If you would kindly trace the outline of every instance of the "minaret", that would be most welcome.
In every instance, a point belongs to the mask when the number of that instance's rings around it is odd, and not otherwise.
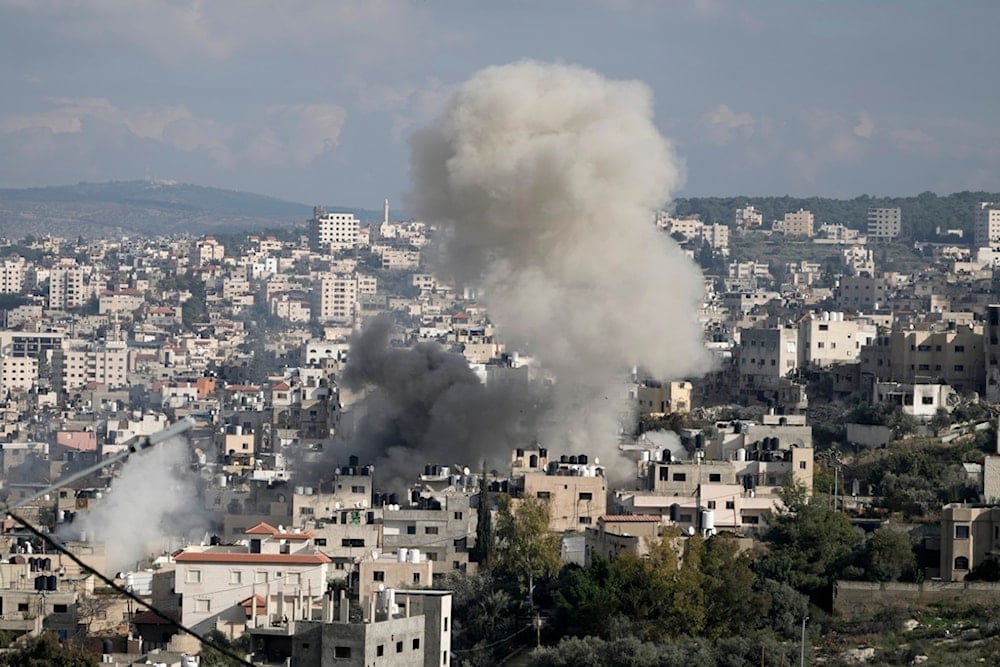
[[[386,198],[384,201],[384,207],[383,224],[388,226],[389,220],[389,200]]]

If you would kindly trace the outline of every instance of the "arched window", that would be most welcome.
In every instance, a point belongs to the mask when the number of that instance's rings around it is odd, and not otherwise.
[[[969,570],[969,559],[963,556],[959,556],[954,559],[954,570]]]

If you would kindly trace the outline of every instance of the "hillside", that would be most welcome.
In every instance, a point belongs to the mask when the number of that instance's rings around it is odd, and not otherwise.
[[[967,191],[941,196],[928,192],[910,197],[876,197],[864,195],[849,200],[814,197],[809,198],[777,197],[722,197],[680,198],[674,201],[675,214],[680,215],[698,214],[705,222],[732,224],[733,211],[750,203],[760,210],[767,226],[773,220],[782,218],[785,213],[805,209],[814,213],[817,226],[826,223],[839,223],[851,228],[862,229],[866,227],[868,209],[872,207],[898,207],[902,209],[903,236],[909,240],[922,241],[939,240],[935,229],[962,229],[968,239],[972,232],[973,210],[982,201],[1000,201],[1000,193],[974,192]]]
[[[118,236],[148,236],[178,233],[196,234],[234,232],[304,225],[312,213],[312,206],[256,194],[188,184],[146,181],[128,181],[17,189],[0,189],[0,236],[17,239],[29,233],[34,235],[51,234],[68,237],[107,238]],[[381,220],[381,212],[329,205],[328,209],[355,213],[362,221]]]

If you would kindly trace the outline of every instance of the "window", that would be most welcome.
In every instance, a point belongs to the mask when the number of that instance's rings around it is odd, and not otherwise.
[[[415,584],[420,584],[420,573],[418,572],[414,572],[412,577],[414,585]]]
[[[444,617],[443,620],[443,630],[444,632],[448,632],[449,628],[449,621],[448,617]]]
[[[686,473],[674,473],[672,479],[676,482],[682,482],[686,481]]]
[[[201,571],[199,570],[193,569],[186,572],[185,582],[190,584],[194,584],[201,583]]]
[[[822,331],[828,331],[829,327],[828,324],[819,324],[819,330]]]
[[[373,571],[373,581],[380,582],[385,581],[385,571]]]
[[[419,638],[414,638],[412,641],[412,649],[414,650],[418,650],[420,646],[420,642]]]
[[[954,570],[969,570],[969,558],[962,556],[960,556],[954,559]]]
[[[593,494],[590,492],[582,492],[580,493],[579,494],[579,501],[591,501],[593,498]]]
[[[924,405],[932,405],[934,401],[933,397],[929,396],[925,396],[921,397],[921,404]]]
[[[286,576],[285,580],[288,584],[298,586],[301,582],[301,573],[297,572],[289,572]]]
[[[817,348],[820,349],[824,349],[825,347],[825,343],[822,341],[821,341],[817,343]]]
[[[711,509],[712,510],[716,509],[716,501],[714,500],[709,500],[711,501],[707,501],[707,509]]]
[[[29,604],[25,602],[26,603],[18,603],[18,611],[25,612],[29,611]]]
[[[807,462],[805,461],[800,461],[799,464],[799,468],[803,470],[805,470],[807,467]]]
[[[453,516],[455,520],[462,520],[463,518],[463,512],[459,511],[455,511],[457,512],[454,512]]]
[[[232,584],[237,584],[237,585],[242,583],[242,573],[239,569],[230,571],[229,583]]]
[[[955,345],[954,350],[956,352],[964,352],[965,350],[965,346],[963,345]]]
[[[327,539],[325,538],[315,538],[314,541],[315,546],[327,546]]]
[[[669,481],[669,472],[667,467],[659,467],[659,481]]]
[[[351,647],[343,646],[334,646],[334,655],[335,659],[350,659],[352,654]]]
[[[68,604],[53,604],[53,613],[68,613]]]
[[[384,655],[384,645],[379,645],[377,646],[376,650],[376,654],[379,658],[380,657]]]
[[[546,491],[538,491],[535,496],[539,499],[548,500],[551,496],[550,492]]]
[[[407,528],[407,534],[410,535],[415,535],[416,533],[416,526],[414,525],[408,525]]]
[[[579,517],[578,522],[580,524],[588,525],[592,523],[592,521],[591,517],[586,516],[583,516]]]
[[[211,610],[210,600],[206,599],[195,599],[195,613],[209,613]]]
[[[425,534],[430,535],[434,535],[438,534],[439,531],[437,526],[426,526],[424,530]]]
[[[342,541],[342,547],[363,547],[365,546],[363,538],[343,538]]]
[[[365,493],[365,487],[363,486],[357,485],[353,485],[351,488],[351,492],[357,494],[361,494]]]
[[[968,539],[970,531],[968,525],[955,525],[955,539]]]
[[[403,650],[403,642],[399,640],[396,644],[396,652],[400,654]]]
[[[267,583],[268,578],[266,571],[256,571],[254,577],[254,583]]]
[[[965,371],[964,370],[964,365],[960,364],[956,364],[954,367],[954,371],[959,372]]]
[[[725,502],[725,507],[728,511],[729,510],[735,509],[735,503],[733,500],[729,500]]]
[[[721,474],[719,473],[710,473],[709,476],[709,482],[721,482]]]

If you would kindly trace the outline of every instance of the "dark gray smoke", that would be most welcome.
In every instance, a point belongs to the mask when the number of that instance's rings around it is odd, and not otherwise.
[[[617,453],[617,429],[624,403],[623,376],[635,364],[666,381],[702,373],[708,366],[697,316],[702,290],[701,272],[670,238],[654,228],[654,213],[682,181],[682,162],[653,124],[651,96],[645,84],[632,81],[610,81],[593,72],[575,67],[522,62],[483,70],[459,88],[439,119],[412,139],[413,208],[421,218],[440,227],[446,239],[436,271],[446,278],[479,285],[492,319],[509,348],[524,350],[539,359],[557,378],[552,425],[544,443],[556,451],[585,451],[605,457],[609,466]]]
[[[393,325],[389,316],[381,316],[371,321],[352,343],[341,381],[350,390],[375,389],[363,401],[359,411],[363,414],[348,446],[364,460],[375,462],[379,488],[404,489],[427,464],[462,464],[476,469],[484,461],[493,468],[509,460],[510,448],[526,445],[536,433],[537,402],[526,387],[500,384],[484,385],[471,369],[463,355],[448,351],[436,342],[421,342],[409,348],[391,347],[390,341]]]

